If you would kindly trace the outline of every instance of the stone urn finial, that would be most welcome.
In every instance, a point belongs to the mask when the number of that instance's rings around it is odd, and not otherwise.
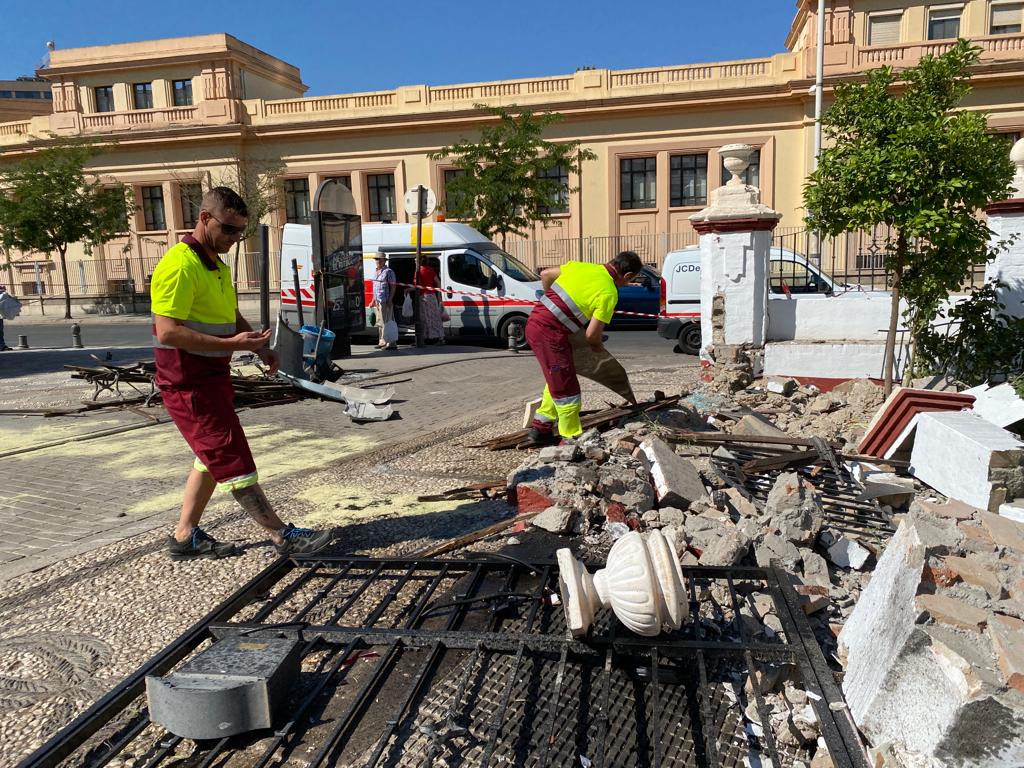
[[[724,165],[731,175],[725,186],[733,187],[744,186],[741,176],[749,165],[754,149],[750,144],[730,144],[721,147],[718,151],[723,160]]]
[[[1024,138],[1016,140],[1010,151],[1010,158],[1015,166],[1015,173],[1011,185],[1013,192],[1013,196],[1019,198],[1024,198]]]

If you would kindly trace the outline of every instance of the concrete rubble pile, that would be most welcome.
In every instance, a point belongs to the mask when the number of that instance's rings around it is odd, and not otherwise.
[[[672,432],[710,430],[765,437],[821,437],[851,454],[883,400],[880,388],[867,381],[851,381],[826,394],[789,380],[748,383],[745,378],[728,387],[716,379],[674,408],[602,433],[591,429],[573,444],[542,449],[510,474],[507,486],[520,512],[539,512],[532,525],[575,538],[574,548],[599,560],[626,531],[659,528],[672,539],[683,565],[780,565],[787,571],[824,650],[845,668],[844,689],[854,719],[867,741],[875,765],[909,767],[1024,766],[1024,526],[987,504],[981,509],[944,497],[909,472],[862,460],[846,464],[861,483],[863,497],[875,500],[898,528],[888,543],[837,530],[830,524],[826,499],[815,483],[816,471],[783,470],[777,474],[764,503],[726,482],[714,460],[729,456],[729,446],[671,445]],[[761,680],[772,693],[766,701],[777,738],[816,756],[813,765],[830,766],[825,751],[814,747],[820,735],[806,695],[792,669],[761,669]],[[764,641],[783,630],[769,598],[751,611],[744,604],[740,617],[751,637]],[[1003,452],[981,469],[1014,492],[1024,452]],[[762,726],[757,712],[750,707],[747,727],[756,730]],[[725,606],[730,598],[725,591],[714,599]]]

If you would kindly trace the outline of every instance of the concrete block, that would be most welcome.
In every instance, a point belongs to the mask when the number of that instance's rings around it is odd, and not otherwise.
[[[809,585],[823,586],[828,590],[831,586],[826,560],[810,549],[801,551],[803,568],[803,581]]]
[[[1005,383],[992,387],[982,385],[965,391],[966,394],[974,395],[976,399],[972,407],[973,412],[993,424],[1002,428],[1006,428],[1018,423],[1024,421],[1024,401],[1018,396],[1010,383]]]
[[[732,434],[742,435],[771,437],[776,436],[780,436],[784,437],[788,434],[776,427],[764,418],[752,414],[748,414],[737,421],[732,430]]]
[[[999,614],[993,614],[988,624],[989,632],[998,662],[999,668],[1008,686],[1024,694],[1024,621],[1016,618]]]
[[[955,631],[940,625],[918,625],[917,600],[935,596],[917,596],[926,551],[911,520],[903,521],[880,559],[874,573],[839,636],[840,653],[848,658],[843,687],[854,721],[874,746],[887,744],[902,758],[899,764],[937,768],[993,766],[1003,768],[1024,764],[1024,716],[1019,698],[1014,698],[991,683],[991,653],[984,633]],[[967,613],[976,628],[982,621],[963,603],[952,614],[962,621]]]
[[[976,607],[956,598],[941,594],[924,594],[916,597],[915,604],[920,611],[925,612],[935,621],[944,625],[974,632],[981,632],[987,623],[988,617],[988,611]]]
[[[1024,554],[1024,525],[1001,515],[982,512],[979,516],[982,525],[995,543],[1000,546],[1007,547],[1018,553]]]
[[[952,519],[958,521],[971,519],[979,510],[952,498],[944,502],[925,499],[916,499],[911,506],[911,511],[918,511],[935,516]]]
[[[794,472],[780,474],[769,493],[765,506],[766,515],[770,517],[772,525],[782,537],[798,545],[813,544],[824,523],[824,512],[820,499],[813,486]]]
[[[952,571],[964,582],[981,588],[991,597],[998,599],[1002,596],[1004,590],[995,562],[988,563],[984,562],[976,555],[970,555],[966,557],[950,556],[944,558],[943,565]]]
[[[721,566],[731,566],[737,564],[749,551],[750,539],[742,532],[734,528],[730,530],[723,530],[716,540],[712,542],[708,548],[704,549],[699,559],[700,565]]]
[[[686,519],[686,514],[683,510],[673,507],[662,507],[658,510],[661,521],[666,525],[672,525],[680,528],[684,527]]]
[[[790,396],[796,389],[798,385],[797,381],[791,378],[772,378],[767,381],[766,386],[767,391],[775,394],[779,394],[785,396]]]
[[[651,476],[656,496],[660,505],[664,505],[682,508],[688,507],[691,502],[708,496],[698,471],[692,462],[676,454],[670,446],[657,437],[649,437],[642,443],[641,448],[651,465]]]
[[[945,495],[982,509],[994,511],[1005,501],[1005,490],[991,481],[993,469],[1019,466],[1024,455],[1024,444],[1010,433],[986,421],[970,411],[951,412],[922,413],[918,415],[915,441],[911,457],[911,472],[916,477]]]
[[[571,462],[576,460],[581,455],[581,448],[576,444],[568,444],[566,445],[548,446],[543,448],[539,451],[538,458],[543,462]]]
[[[532,519],[531,525],[557,534],[568,533],[572,531],[576,511],[572,508],[560,506],[551,506]]]
[[[540,406],[542,402],[542,397],[529,401],[525,404],[522,428],[526,429],[530,427],[533,419],[537,410]]]
[[[791,542],[777,535],[769,534],[754,545],[755,558],[759,567],[769,567],[773,559],[780,560],[783,567],[790,571],[795,570],[801,558],[801,551]]]
[[[724,492],[728,505],[738,513],[741,517],[748,518],[752,518],[757,517],[759,513],[757,507],[740,490],[730,487],[724,490]]]
[[[1001,504],[998,510],[998,514],[1020,523],[1024,523],[1024,499],[1017,499],[1012,502]]]
[[[879,504],[899,508],[905,507],[913,501],[916,492],[913,478],[899,476],[894,473],[880,472],[872,472],[865,475],[862,480],[863,490],[861,494],[861,500],[876,500]]]
[[[840,535],[835,542],[827,549],[829,560],[839,567],[860,570],[864,567],[872,552],[854,540]]]

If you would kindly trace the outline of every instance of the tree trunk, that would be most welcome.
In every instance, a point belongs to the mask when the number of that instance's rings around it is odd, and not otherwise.
[[[905,235],[900,231],[897,241],[896,264],[894,265],[889,327],[887,332],[883,366],[884,385],[882,390],[887,398],[892,392],[895,363],[895,344],[899,320],[900,282],[907,244]]]
[[[65,319],[72,319],[71,308],[71,302],[69,286],[69,280],[66,261],[66,248],[58,248],[65,302]]]
[[[236,247],[234,255],[234,262],[232,274],[232,278],[233,288],[237,296],[239,258],[239,254],[241,245],[241,239],[236,243]]]

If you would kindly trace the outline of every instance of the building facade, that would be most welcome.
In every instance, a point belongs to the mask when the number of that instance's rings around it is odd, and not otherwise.
[[[742,141],[758,148],[746,180],[762,189],[762,200],[783,214],[780,232],[802,230],[802,185],[813,164],[817,2],[800,0],[782,52],[766,58],[628,70],[589,69],[550,77],[441,86],[410,85],[382,91],[308,97],[298,69],[225,34],[53,51],[40,73],[52,86],[52,112],[0,124],[0,162],[15,159],[55,137],[90,137],[115,144],[93,161],[96,174],[131,185],[138,206],[128,234],[89,255],[72,253],[71,281],[78,296],[115,291],[126,280],[141,286],[159,255],[195,222],[197,195],[213,184],[230,183],[242,173],[276,166],[278,200],[268,218],[275,250],[285,221],[308,221],[311,194],[322,179],[339,176],[350,186],[364,221],[407,220],[401,202],[405,191],[421,183],[433,188],[441,201],[454,167],[428,158],[429,152],[475,134],[486,119],[473,105],[514,105],[560,112],[566,118],[549,129],[549,139],[580,141],[598,157],[584,163],[580,177],[562,175],[571,192],[549,222],[509,247],[526,262],[541,265],[579,257],[597,260],[622,247],[631,247],[654,264],[670,249],[697,242],[688,217],[706,205],[708,192],[724,182],[718,147]],[[824,50],[826,97],[836,83],[882,65],[913,66],[923,55],[943,53],[957,37],[970,37],[983,51],[965,107],[987,111],[992,130],[1016,138],[1024,129],[1024,3],[1019,0],[964,0],[954,3],[919,0],[827,0]],[[47,254],[8,254],[9,283],[24,293],[59,291],[53,260]]]

